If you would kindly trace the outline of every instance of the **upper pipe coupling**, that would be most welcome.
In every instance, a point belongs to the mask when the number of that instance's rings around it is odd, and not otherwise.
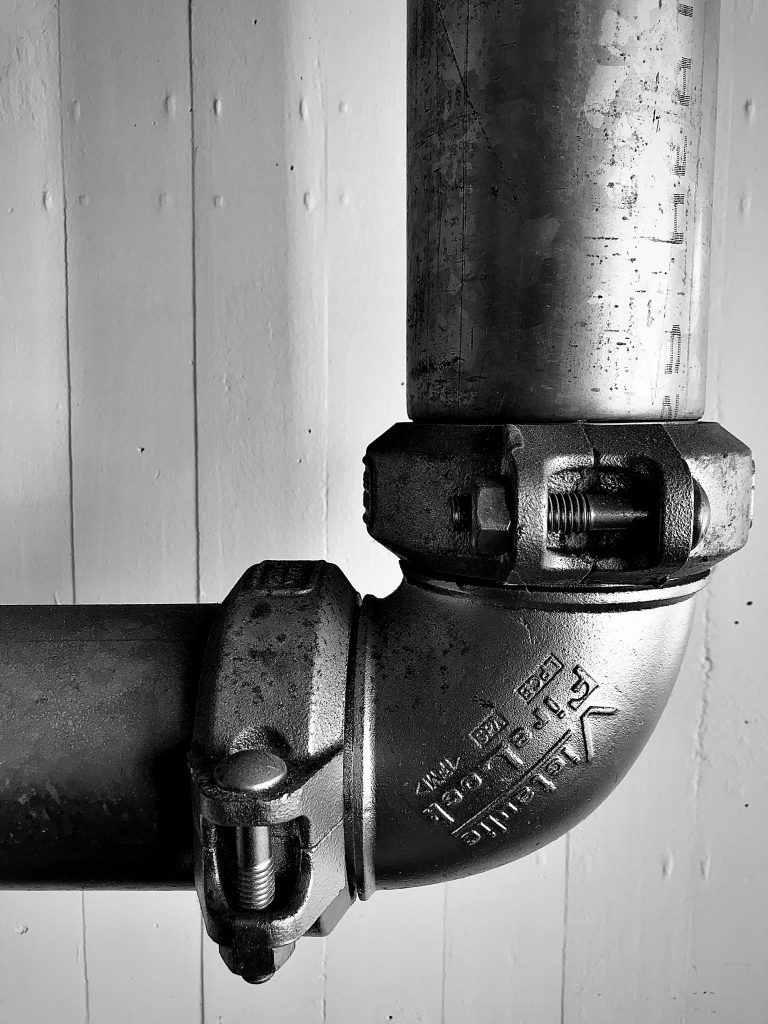
[[[309,932],[326,935],[353,900],[346,870],[343,785],[344,720],[351,645],[359,598],[338,568],[320,562],[265,562],[247,571],[225,602],[209,638],[199,688],[189,765],[192,777],[196,884],[206,926],[230,969],[254,984],[268,980],[292,953],[296,940]]]
[[[718,424],[690,422],[612,424],[579,422],[543,424],[398,423],[369,446],[365,461],[365,520],[372,536],[423,573],[511,586],[571,588],[596,585],[650,587],[698,576],[745,545],[751,524],[753,463],[750,450]]]

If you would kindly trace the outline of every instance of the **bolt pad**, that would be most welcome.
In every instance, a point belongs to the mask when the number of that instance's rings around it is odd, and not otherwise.
[[[235,792],[265,793],[274,789],[284,781],[287,775],[287,767],[284,761],[269,751],[248,749],[235,752],[223,760],[214,771],[214,780],[221,788]]]
[[[655,586],[701,574],[746,544],[750,524],[753,466],[750,450],[716,423],[690,422],[614,424],[568,423],[509,425],[400,423],[370,445],[365,458],[365,521],[372,536],[420,572],[510,585],[564,587],[588,585]],[[585,508],[590,504],[591,515],[567,516],[553,514],[560,508]]]

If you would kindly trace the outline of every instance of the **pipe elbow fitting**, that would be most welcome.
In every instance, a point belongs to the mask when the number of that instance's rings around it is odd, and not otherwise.
[[[671,693],[688,642],[696,592],[704,585],[705,577],[661,588],[554,591],[471,586],[411,576],[387,599],[366,598],[362,604],[352,685],[347,708],[346,771],[347,845],[358,894],[365,899],[376,890],[441,882],[490,869],[538,850],[581,821],[616,787],[648,740]]]
[[[358,895],[451,880],[490,869],[538,850],[584,819],[618,784],[649,738],[672,691],[690,634],[695,597],[713,566],[744,544],[751,520],[752,453],[715,424],[400,425],[371,445],[366,457],[365,520],[372,535],[402,558],[406,578],[390,597],[360,599],[338,568],[324,563],[265,562],[246,573],[224,605],[205,657],[190,758],[196,826],[196,878],[209,933],[220,943],[225,960],[246,978],[263,980],[279,967],[274,950],[286,951],[304,934],[326,934]],[[249,776],[236,793],[220,783],[231,760],[281,766],[279,783]],[[257,838],[268,855],[270,899],[240,889],[254,868],[243,852],[257,847]]]

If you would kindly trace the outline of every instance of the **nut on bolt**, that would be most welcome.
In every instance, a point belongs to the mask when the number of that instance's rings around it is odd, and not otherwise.
[[[272,854],[271,828],[267,825],[240,827],[236,828],[236,882],[235,889],[238,905],[243,911],[267,910],[275,898],[275,872]],[[243,750],[227,756],[215,769],[214,780],[219,787],[232,792],[266,796],[280,785],[287,777],[287,765],[278,757],[267,750]]]
[[[295,943],[291,942],[285,945],[275,947],[260,945],[243,951],[224,946],[220,946],[220,954],[228,969],[248,983],[254,985],[262,984],[270,980],[292,955],[295,949]]]
[[[487,555],[499,555],[509,550],[512,519],[508,503],[506,487],[501,483],[490,481],[479,483],[474,495],[473,524],[473,543],[479,553]]]

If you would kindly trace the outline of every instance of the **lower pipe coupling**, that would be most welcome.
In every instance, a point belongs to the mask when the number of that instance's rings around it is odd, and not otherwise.
[[[353,901],[345,861],[343,782],[344,717],[351,638],[358,607],[357,595],[337,568],[323,563],[267,562],[247,571],[225,603],[208,643],[198,697],[193,742],[188,759],[192,779],[196,883],[208,934],[219,944],[222,957],[231,970],[253,984],[268,980],[292,953],[296,940],[306,934],[328,934]]]

